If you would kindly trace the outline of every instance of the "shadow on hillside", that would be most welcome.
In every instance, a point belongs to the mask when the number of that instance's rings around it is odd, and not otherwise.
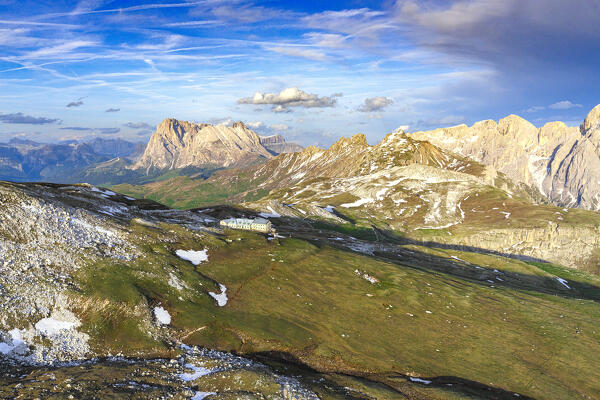
[[[382,388],[396,393],[408,398],[413,398],[414,391],[410,389],[416,385],[426,387],[436,387],[473,398],[500,400],[513,399],[517,397],[521,399],[534,400],[530,397],[479,382],[453,376],[423,377],[412,381],[410,376],[395,372],[382,374],[371,374],[354,371],[332,371],[337,375],[342,375],[360,381],[366,386],[376,385]],[[340,386],[328,377],[327,373],[322,373],[307,365],[294,355],[287,352],[277,351],[267,351],[242,355],[268,365],[278,373],[295,376],[309,386],[311,382],[317,382],[331,390],[342,394],[349,399],[360,399],[365,398],[351,395],[344,387]]]
[[[481,248],[448,244],[429,241],[425,242],[399,236],[394,232],[375,229],[349,227],[330,223],[316,222],[294,217],[270,218],[278,233],[282,235],[305,240],[319,247],[329,246],[348,251],[374,257],[384,261],[425,271],[442,273],[488,287],[504,287],[572,298],[591,300],[600,302],[600,287],[583,282],[568,280],[569,289],[554,277],[534,275],[520,272],[500,271],[489,265],[477,265],[452,256],[446,257],[419,250],[416,246],[436,250],[454,250],[519,260],[526,262],[548,263],[544,260],[515,254],[504,253]],[[233,217],[257,217],[257,212],[229,206],[218,206],[205,209],[194,209],[218,219]]]

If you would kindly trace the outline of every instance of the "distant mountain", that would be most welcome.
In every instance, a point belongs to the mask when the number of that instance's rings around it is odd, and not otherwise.
[[[224,167],[243,166],[262,162],[272,157],[282,151],[287,151],[299,148],[287,145],[281,136],[274,138],[265,138],[260,136],[241,122],[236,122],[232,126],[199,124],[168,118],[159,124],[156,131],[150,139],[143,155],[134,165],[133,169],[157,170],[210,166]]]
[[[592,110],[580,127],[569,127],[562,122],[551,122],[539,128],[514,114],[501,120],[497,123],[492,120],[481,121],[470,127],[464,125],[410,134],[414,139],[426,140],[438,146],[491,166],[504,173],[516,182],[522,183],[539,192],[553,203],[560,206],[600,210],[600,105]]]
[[[95,153],[91,147],[86,144],[72,144],[68,145],[58,144],[45,144],[28,141],[12,142],[5,144],[0,144],[0,179],[17,181],[36,180],[60,181],[66,179],[74,173],[91,164],[103,161],[108,157]]]
[[[56,144],[40,143],[34,141],[15,138],[6,143],[0,143],[0,180],[25,181],[41,181],[64,182],[79,181],[82,171],[91,166],[118,157],[134,157],[140,154],[140,145],[120,139],[107,139],[97,138],[88,142],[69,141]]]
[[[121,139],[113,139],[95,138],[84,143],[88,144],[96,154],[108,156],[112,158],[121,157],[132,159],[137,159],[142,155],[146,144],[142,142],[131,142]]]
[[[286,142],[282,135],[272,135],[270,136],[259,136],[261,144],[269,151],[275,155],[285,153],[290,153],[302,151],[303,147],[295,143],[290,143]]]

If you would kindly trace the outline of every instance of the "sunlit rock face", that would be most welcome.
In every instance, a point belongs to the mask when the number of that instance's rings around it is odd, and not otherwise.
[[[135,169],[143,168],[174,169],[194,166],[198,167],[208,165],[226,167],[250,164],[271,158],[276,154],[294,150],[287,145],[281,136],[275,137],[262,137],[241,122],[237,122],[230,126],[221,125],[199,124],[173,119],[165,119],[158,127],[148,144],[144,153],[138,162],[134,165]]]
[[[501,171],[516,182],[522,183],[539,192],[555,205],[600,210],[600,105],[592,110],[580,127],[569,127],[561,122],[552,122],[538,128],[520,117],[512,115],[497,122],[490,120],[479,122],[470,127],[463,125],[424,132],[416,132],[410,135],[415,139],[428,141],[440,147],[474,159]]]

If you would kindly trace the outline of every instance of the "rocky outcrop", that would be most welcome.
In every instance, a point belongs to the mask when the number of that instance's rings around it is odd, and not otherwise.
[[[143,168],[174,169],[195,166],[195,167],[210,166],[227,167],[248,165],[271,158],[275,154],[292,150],[281,136],[275,137],[261,137],[241,122],[237,122],[230,126],[220,125],[198,124],[169,118],[159,124],[156,131],[150,140],[143,155],[132,168],[137,169]]]
[[[569,127],[561,122],[553,122],[538,128],[514,114],[497,122],[489,120],[479,122],[470,127],[462,125],[425,132],[416,132],[410,135],[415,139],[428,141],[438,146],[491,166],[507,175],[514,181],[528,186],[532,190],[540,193],[553,203],[560,206],[577,207],[600,211],[600,105],[592,110],[580,127]]]
[[[447,235],[432,236],[428,239],[435,242],[451,244],[456,249],[501,255],[527,260],[542,260],[574,268],[596,272],[599,260],[598,253],[600,246],[600,227],[589,224],[577,226],[548,221],[547,226],[531,228],[502,228],[490,226],[485,232],[478,232],[471,234],[456,234],[451,237]]]

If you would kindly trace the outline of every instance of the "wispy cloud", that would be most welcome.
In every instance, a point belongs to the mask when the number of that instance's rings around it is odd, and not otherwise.
[[[187,28],[202,27],[213,26],[222,24],[222,22],[218,20],[196,20],[194,21],[189,21],[170,23],[163,25],[166,27]]]
[[[85,47],[95,46],[97,44],[95,42],[82,40],[75,40],[62,43],[61,44],[42,48],[25,54],[22,58],[29,59],[36,59],[45,58],[63,55],[72,51],[73,50]]]
[[[567,110],[575,108],[579,108],[584,107],[580,104],[576,104],[568,100],[564,100],[545,106],[533,106],[523,111],[529,113],[533,113],[542,111],[547,109],[554,110]]]
[[[106,109],[105,112],[109,113],[113,113],[121,111],[120,110],[120,108],[111,108],[113,107]]]
[[[72,11],[68,12],[51,13],[34,16],[32,19],[36,20],[43,19],[41,20],[60,17],[96,14],[123,13],[156,9],[181,8],[189,8],[206,3],[204,2],[187,2],[185,3],[158,3],[118,8],[104,9],[102,10],[86,8],[77,8]]]
[[[123,126],[128,128],[135,129],[152,129],[155,127],[145,122],[129,122],[124,124],[123,125]]]
[[[329,58],[322,52],[314,49],[301,48],[295,47],[267,47],[268,50],[281,54],[296,57],[300,57],[320,61],[324,61]]]
[[[39,125],[56,123],[60,121],[59,119],[54,119],[42,117],[36,117],[30,116],[19,112],[17,113],[7,113],[9,114],[0,113],[0,122],[12,124],[26,124]]]
[[[76,131],[90,131],[94,129],[87,127],[70,126],[68,127],[60,127],[59,129],[63,130]]]
[[[566,110],[574,108],[580,108],[583,106],[580,104],[575,104],[568,100],[563,100],[565,101],[560,101],[550,105],[550,106],[547,107],[554,110]]]
[[[97,129],[100,133],[105,134],[115,134],[120,132],[122,130],[119,128],[99,128]]]
[[[65,106],[68,108],[79,107],[83,105],[84,104],[83,99],[84,99],[83,97],[71,102],[70,102]]]

